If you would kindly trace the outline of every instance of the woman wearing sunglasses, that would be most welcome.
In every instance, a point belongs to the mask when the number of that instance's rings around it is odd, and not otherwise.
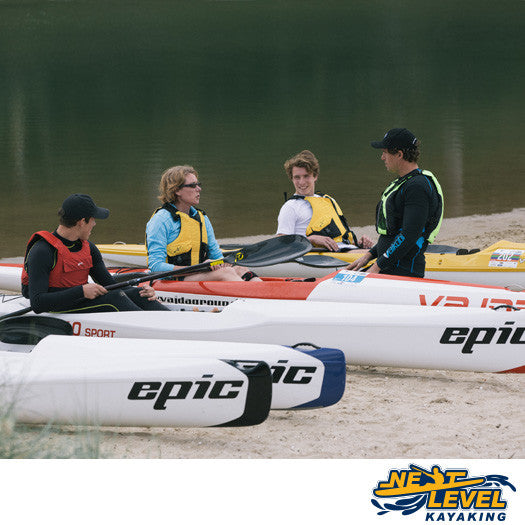
[[[153,272],[173,270],[200,263],[208,260],[219,259],[223,256],[215,237],[212,225],[205,213],[196,207],[199,203],[202,185],[199,181],[197,172],[193,167],[185,165],[172,167],[163,173],[159,187],[160,192],[159,199],[163,205],[155,211],[146,226],[146,244],[148,256],[148,267]],[[194,281],[224,281],[261,280],[246,267],[223,264],[211,267],[213,271],[194,274],[179,278],[179,280]]]

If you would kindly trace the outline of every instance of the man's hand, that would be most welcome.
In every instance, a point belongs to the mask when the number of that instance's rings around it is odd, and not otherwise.
[[[87,299],[94,299],[107,293],[107,291],[103,286],[96,283],[88,283],[82,286],[83,290],[84,297]]]
[[[345,269],[348,270],[358,270],[364,266],[371,260],[374,258],[370,252],[366,252],[366,253],[356,260],[348,265]]]
[[[368,237],[366,236],[362,236],[359,240],[357,245],[361,248],[368,249],[372,248],[374,245],[374,241]]]
[[[329,251],[335,252],[339,251],[339,247],[337,243],[331,238],[326,236],[320,235],[311,235],[307,237],[313,246],[326,248]]]
[[[380,273],[380,269],[377,263],[373,263],[366,271],[366,273]]]
[[[139,292],[140,296],[147,298],[150,302],[156,300],[156,294],[154,289],[149,285],[145,284],[140,287],[140,288]]]

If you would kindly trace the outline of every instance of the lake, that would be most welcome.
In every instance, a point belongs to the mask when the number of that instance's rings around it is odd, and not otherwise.
[[[110,219],[98,223],[91,238],[96,242],[143,242],[145,225],[156,205],[159,177],[166,168],[182,163],[195,166],[204,185],[200,206],[210,215],[218,238],[274,233],[284,193],[294,190],[284,172],[283,161],[304,148],[314,151],[322,167],[317,189],[335,195],[352,226],[373,224],[376,201],[391,178],[370,143],[393,127],[409,127],[422,142],[420,166],[433,172],[441,181],[446,197],[445,217],[501,212],[524,206],[525,138],[525,1],[404,1],[400,5],[387,1],[325,1],[269,1],[0,2],[0,114],[1,218],[0,257],[21,256],[31,232],[56,228],[58,207],[69,193],[90,193],[98,204],[111,209]]]

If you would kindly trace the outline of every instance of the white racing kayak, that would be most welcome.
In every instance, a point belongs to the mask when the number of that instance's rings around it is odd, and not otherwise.
[[[221,310],[230,303],[240,298],[283,299],[303,299],[307,301],[320,301],[417,305],[430,306],[493,308],[503,304],[520,308],[525,308],[525,292],[512,291],[505,288],[455,282],[364,273],[342,270],[331,277],[318,280],[304,282],[284,279],[268,279],[261,282],[217,282],[209,281],[193,282],[160,280],[153,284],[159,301],[174,310],[188,310],[197,309],[201,311]],[[20,291],[20,267],[0,265],[0,288],[7,289]],[[137,274],[120,273],[116,277],[125,279]]]
[[[315,345],[342,349],[348,364],[487,372],[525,372],[525,354],[523,350],[525,326],[524,312],[475,308],[453,308],[401,305],[271,300],[240,299],[225,307],[221,313],[199,312],[133,312],[82,314],[62,314],[58,316],[72,324],[74,335],[113,338],[145,338],[214,340],[289,345],[307,342]],[[28,303],[11,301],[13,309]]]
[[[239,298],[284,299],[302,299],[309,301],[362,303],[457,307],[493,308],[502,305],[525,308],[525,292],[512,291],[502,287],[494,287],[463,283],[365,273],[342,270],[332,277],[312,282],[305,282],[285,280],[271,280],[260,282],[193,282],[159,281],[153,284],[159,300],[171,309],[180,310],[219,311]]]
[[[307,297],[307,301],[322,301],[395,304],[431,306],[492,308],[507,305],[525,309],[525,292],[509,290],[505,288],[447,281],[394,276],[342,270],[329,279],[319,282]]]
[[[337,403],[345,392],[346,368],[344,354],[336,349],[303,347],[294,349],[278,345],[219,342],[214,341],[156,340],[113,338],[75,337],[71,335],[46,335],[51,333],[72,334],[73,330],[67,322],[48,317],[31,315],[0,320],[0,349],[7,358],[23,351],[22,357],[12,357],[28,364],[59,362],[61,370],[83,366],[81,376],[92,385],[111,383],[112,373],[117,383],[126,377],[130,381],[141,377],[142,373],[152,366],[166,367],[165,381],[169,381],[170,371],[176,369],[177,359],[187,360],[191,358],[221,360],[241,368],[245,365],[248,371],[259,362],[264,362],[270,367],[272,384],[271,409],[298,409],[326,407]],[[71,377],[63,376],[63,381],[74,384],[77,376],[74,371]],[[100,372],[102,368],[106,371],[101,377]]]
[[[215,358],[147,358],[143,354],[127,361],[118,355],[95,356],[72,353],[68,358],[59,354],[46,355],[46,351],[27,354],[1,351],[0,356],[1,383],[0,396],[3,406],[10,406],[9,411],[18,422],[37,424],[41,423],[113,426],[179,426],[183,427],[242,426],[260,424],[266,419],[270,408],[272,390],[270,369],[265,362],[254,362],[250,368]],[[72,339],[67,336],[49,336],[49,344],[60,344],[55,338]]]
[[[137,361],[167,363],[175,362],[180,358],[218,359],[249,368],[261,360],[267,363],[272,373],[273,391],[271,409],[297,409],[326,407],[337,403],[342,397],[345,387],[346,371],[344,354],[340,350],[324,348],[294,348],[270,344],[251,344],[210,341],[168,340],[155,340],[111,338],[73,337],[53,335],[46,337],[33,348],[32,355],[43,359],[72,360],[80,359],[84,362],[103,360],[109,358],[128,364],[130,360],[139,370]]]
[[[8,291],[19,292],[21,291],[21,286],[22,264],[6,263],[0,263],[0,289]]]

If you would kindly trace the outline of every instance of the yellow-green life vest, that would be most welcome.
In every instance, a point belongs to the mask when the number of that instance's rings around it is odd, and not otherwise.
[[[398,232],[388,230],[387,206],[387,200],[395,194],[401,187],[405,183],[417,174],[400,177],[394,180],[384,191],[377,207],[376,222],[376,229],[379,234],[384,235],[394,235]],[[436,177],[429,170],[419,170],[420,173],[430,179],[434,185],[438,194],[439,202],[438,211],[435,216],[429,219],[425,228],[424,238],[430,243],[434,241],[440,229],[442,223],[444,207],[444,198],[442,189]]]

